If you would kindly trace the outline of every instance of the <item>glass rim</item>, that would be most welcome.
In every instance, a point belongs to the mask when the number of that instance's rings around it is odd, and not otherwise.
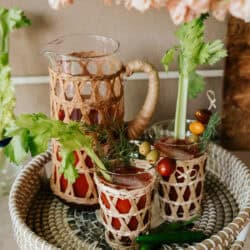
[[[148,168],[142,168],[141,166],[137,166],[135,165],[129,164],[129,166],[125,166],[125,168],[132,167],[133,169],[133,167],[141,170],[141,171],[134,173],[118,173],[111,171],[113,170],[103,169],[101,168],[96,165],[95,167],[97,176],[99,175],[98,172],[104,172],[112,176],[137,176],[146,173],[150,173],[155,167],[155,166],[150,164],[150,163],[143,159],[131,159],[132,162],[137,161],[135,160],[142,161],[143,161],[147,163],[150,167]],[[121,161],[118,159],[112,159],[108,161]],[[153,176],[153,173],[150,174]],[[122,164],[121,166],[123,166]]]
[[[86,59],[95,59],[112,56],[112,55],[116,54],[120,47],[120,43],[119,41],[107,36],[88,33],[74,33],[72,34],[68,34],[60,36],[59,36],[51,41],[50,41],[44,45],[45,48],[41,50],[41,54],[45,55],[49,55],[51,54],[70,59],[74,59],[76,61],[80,61]],[[65,53],[59,53],[52,49],[49,49],[49,46],[54,46],[61,42],[65,39],[69,38],[73,38],[74,37],[79,37],[90,38],[98,40],[105,40],[112,43],[114,46],[115,44],[114,49],[111,50],[111,52],[104,53],[99,55],[91,55],[78,57],[76,56],[68,55]]]
[[[197,142],[192,142],[188,144],[183,145],[181,144],[170,143],[162,142],[166,145],[171,147],[180,148],[185,148],[193,146],[208,145],[209,143],[209,141],[199,141]],[[150,134],[150,130],[153,130],[153,128],[161,125],[168,124],[168,122],[170,126],[171,122],[173,125],[175,121],[174,119],[168,119],[164,120],[156,122],[149,127],[146,131],[146,134],[151,138],[153,137]],[[195,121],[196,120],[190,119],[186,119],[186,124],[190,123]],[[160,142],[160,139],[158,139],[154,142]],[[167,137],[166,135],[165,137]]]

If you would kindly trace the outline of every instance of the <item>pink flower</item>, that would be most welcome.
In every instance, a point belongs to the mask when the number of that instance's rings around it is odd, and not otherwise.
[[[50,6],[54,9],[56,9],[56,10],[69,4],[73,4],[73,1],[75,0],[48,0]]]
[[[185,2],[191,10],[195,12],[197,14],[195,15],[200,14],[201,14],[209,12],[210,4],[211,0],[185,0],[182,2]]]
[[[198,14],[191,9],[189,8],[187,12],[186,11],[185,22],[188,22],[199,16],[199,14]]]
[[[167,3],[167,8],[174,23],[177,25],[182,23],[185,22],[187,14],[188,14],[189,9],[187,5],[184,1],[178,0],[169,0]]]
[[[222,21],[224,20],[227,14],[230,2],[231,1],[219,0],[212,0],[211,7],[211,11],[213,15],[217,20]]]
[[[174,23],[178,24],[189,21],[197,17],[202,13],[211,12],[214,17],[222,22],[224,20],[228,12],[229,12],[234,16],[250,22],[250,0],[114,0],[115,4],[124,4],[125,7],[129,9],[134,8],[142,12],[147,11],[150,7],[155,8],[160,8],[166,6]],[[103,0],[110,4],[112,0]]]
[[[169,0],[152,0],[151,3],[151,7],[156,8],[160,8],[165,7],[168,1]]]
[[[151,0],[131,0],[131,7],[136,9],[140,11],[141,12],[143,12],[147,10],[151,7]]]
[[[229,7],[229,9],[230,13],[234,16],[242,19],[246,21],[246,22],[250,22],[250,0],[231,0]]]

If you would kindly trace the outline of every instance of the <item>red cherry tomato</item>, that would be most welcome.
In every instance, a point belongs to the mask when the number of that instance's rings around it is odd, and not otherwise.
[[[175,161],[172,159],[166,157],[166,158],[161,159],[157,165],[157,170],[161,176],[167,177],[171,175],[173,172],[175,168]]]

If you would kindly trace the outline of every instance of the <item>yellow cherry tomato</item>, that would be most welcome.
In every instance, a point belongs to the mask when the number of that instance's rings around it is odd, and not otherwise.
[[[205,128],[205,127],[202,123],[198,121],[196,121],[192,122],[189,126],[189,130],[190,130],[192,134],[196,135],[200,135],[204,132]]]

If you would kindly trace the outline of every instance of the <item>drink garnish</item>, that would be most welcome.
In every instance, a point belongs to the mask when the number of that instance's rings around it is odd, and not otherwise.
[[[164,66],[166,71],[168,71],[169,65],[174,59],[175,53],[178,53],[179,72],[179,83],[177,100],[175,122],[175,139],[185,139],[186,133],[185,129],[186,122],[187,102],[188,96],[191,98],[195,98],[204,90],[205,86],[203,77],[196,72],[197,66],[205,64],[212,65],[227,55],[227,53],[223,45],[222,41],[218,40],[211,42],[205,42],[204,30],[205,30],[204,22],[208,15],[204,15],[189,22],[181,25],[176,34],[180,41],[179,45],[167,50],[162,59],[162,63]]]

